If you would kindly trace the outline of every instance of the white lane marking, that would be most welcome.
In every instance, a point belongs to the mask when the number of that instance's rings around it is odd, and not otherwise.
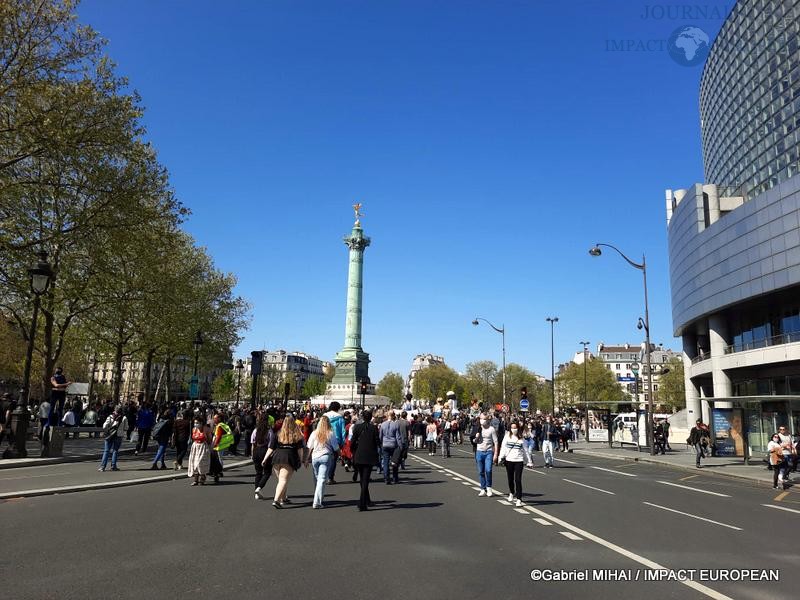
[[[462,484],[468,486],[472,485],[469,482],[465,481],[461,481]]]
[[[511,506],[511,503],[507,501],[502,499],[498,499],[498,502],[506,506]]]
[[[542,525],[546,526],[550,526],[551,524],[550,522],[544,519],[540,518],[533,518],[533,520]]]
[[[584,540],[581,537],[570,532],[566,531],[561,531],[560,534],[566,537],[571,540],[578,541]]]
[[[563,479],[563,481],[570,483],[587,488],[604,493],[611,495],[615,495],[615,493],[610,491],[605,490],[595,487],[574,481],[567,479]]]
[[[555,517],[539,509],[528,507],[529,511],[533,513],[604,547],[650,569],[657,570],[668,570],[663,565],[646,558],[563,520]],[[677,583],[687,586],[714,600],[733,600],[732,598],[693,580],[682,580]],[[431,466],[438,466],[420,457],[413,457]],[[477,481],[464,477],[475,485],[480,485]]]
[[[479,492],[481,491],[481,488],[479,487],[473,487],[472,489]]]
[[[554,456],[554,461],[558,461],[563,462],[570,464],[578,464],[577,462],[568,460],[558,457],[558,458]]]
[[[540,470],[538,469],[529,469],[525,472],[531,472],[540,475],[546,475],[546,473],[544,468],[543,466]]]
[[[780,506],[769,504],[762,504],[762,506],[776,509],[790,512],[800,514],[800,510],[792,509]]]
[[[676,487],[693,491],[703,493],[720,497],[730,497],[729,495],[711,491],[705,490],[698,488],[687,486],[670,482],[662,481],[659,480],[658,483],[670,486]]]
[[[603,471],[617,474],[630,477],[636,477],[637,475],[614,470],[595,466],[590,466],[590,468]]]
[[[522,508],[514,508],[513,510],[521,514],[526,514],[527,516],[527,511],[526,511]]]
[[[4,477],[0,478],[0,481],[8,481],[26,479],[50,477],[73,474],[77,472],[62,472],[58,471],[60,472],[41,475],[29,475],[14,477]]]
[[[671,512],[683,515],[699,520],[707,522],[739,531],[743,531],[741,528],[716,521],[695,515],[674,509],[667,507],[655,504],[648,502],[643,502],[643,504],[654,507]]]

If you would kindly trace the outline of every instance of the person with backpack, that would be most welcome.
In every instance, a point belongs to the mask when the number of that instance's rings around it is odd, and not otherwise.
[[[165,409],[162,413],[160,418],[153,428],[152,432],[152,436],[158,445],[157,452],[151,466],[151,470],[159,470],[158,464],[160,460],[160,470],[166,470],[165,457],[168,446],[172,437],[173,429],[173,423],[172,416],[169,410]]]
[[[127,418],[119,407],[105,420],[103,427],[104,449],[100,466],[97,471],[105,471],[108,463],[109,455],[111,456],[111,471],[118,471],[117,462],[119,449],[128,426]]]
[[[336,437],[331,428],[329,419],[323,415],[320,420],[316,429],[309,437],[308,448],[311,452],[312,473],[315,483],[315,490],[312,504],[312,508],[317,509],[323,508],[323,502],[328,471],[338,449]]]

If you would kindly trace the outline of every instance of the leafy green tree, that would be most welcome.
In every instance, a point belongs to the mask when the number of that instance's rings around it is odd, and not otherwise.
[[[376,393],[379,395],[385,396],[391,399],[394,404],[398,404],[402,403],[405,383],[402,375],[395,372],[387,372],[376,387]]]
[[[663,371],[667,369],[662,369],[662,373],[659,378],[658,389],[655,394],[655,399],[658,405],[671,410],[679,410],[686,407],[684,372],[683,362],[681,358],[674,357],[664,366],[670,370],[665,373]]]
[[[542,388],[543,384],[538,381],[536,374],[521,365],[514,363],[509,363],[506,367],[507,402],[512,410],[518,410],[521,396],[521,391],[523,387],[527,388],[529,404],[529,410],[534,411],[538,408],[546,408],[539,403],[543,392]],[[500,391],[502,396],[502,371],[499,377]]]
[[[302,396],[305,398],[310,398],[316,396],[324,395],[327,387],[324,377],[323,378],[317,377],[309,377],[305,382],[303,386]]]
[[[466,364],[463,380],[466,394],[469,400],[478,399],[486,405],[496,403],[502,396],[502,377],[495,362],[487,360],[482,360]],[[500,384],[500,393],[498,394],[495,388],[499,380]]]
[[[606,368],[602,361],[590,360],[586,364],[586,387],[587,397],[590,404],[594,401],[609,402],[625,402],[627,397],[610,370]],[[571,362],[562,372],[556,375],[556,392],[558,396],[558,404],[582,406],[584,399],[584,365]]]
[[[440,397],[444,398],[448,390],[455,392],[457,398],[463,399],[465,388],[463,379],[458,373],[446,365],[442,364],[437,364],[420,370],[415,377],[414,382],[414,394],[417,399],[433,402]]]
[[[212,399],[217,402],[235,399],[236,389],[236,378],[233,371],[227,370],[216,377],[212,383]]]

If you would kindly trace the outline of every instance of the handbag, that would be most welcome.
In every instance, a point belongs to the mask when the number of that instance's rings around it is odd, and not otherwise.
[[[134,443],[138,443],[139,439],[139,435],[138,428],[136,431],[135,429],[131,437],[131,442]]]

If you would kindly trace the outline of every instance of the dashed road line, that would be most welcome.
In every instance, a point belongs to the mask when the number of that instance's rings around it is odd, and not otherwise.
[[[762,506],[776,509],[793,513],[800,514],[800,510],[792,509],[786,507],[768,504],[762,504]]]
[[[576,541],[581,541],[584,539],[583,538],[568,531],[560,531],[559,533],[565,537],[566,537],[571,540]]]
[[[545,519],[610,550],[650,569],[667,571],[666,567],[641,555],[635,553],[563,520],[555,517],[539,509],[528,507],[529,511]],[[690,580],[682,580],[677,583],[688,587],[714,600],[733,600],[732,598],[696,581]],[[439,466],[434,463],[418,457],[413,457],[430,466]],[[476,485],[480,485],[475,480],[465,477],[465,479]]]
[[[590,466],[590,468],[603,471],[617,474],[629,477],[637,477],[637,475],[631,473],[627,473],[611,469],[594,466]]]
[[[783,500],[789,493],[788,491],[783,491],[774,498],[774,501],[778,502]]]
[[[607,494],[611,495],[615,495],[615,493],[610,491],[605,490],[568,479],[563,479],[563,481],[594,490]]]
[[[681,481],[686,481],[700,476],[698,475],[689,475],[691,476],[684,477],[678,480]]]
[[[513,510],[521,514],[529,514],[522,508],[514,508]]]
[[[497,501],[501,504],[505,505],[506,506],[511,506],[511,503],[503,499],[498,499]]]
[[[648,502],[643,502],[643,504],[654,507],[674,513],[684,515],[692,518],[710,523],[739,531],[742,531],[742,528],[723,523],[688,513],[667,507],[655,504]]]
[[[658,480],[657,482],[666,485],[676,487],[693,491],[703,493],[720,497],[730,497],[729,495],[702,489],[678,484],[670,482]]]
[[[544,526],[548,526],[552,525],[550,522],[545,519],[537,517],[534,517],[532,520]]]

